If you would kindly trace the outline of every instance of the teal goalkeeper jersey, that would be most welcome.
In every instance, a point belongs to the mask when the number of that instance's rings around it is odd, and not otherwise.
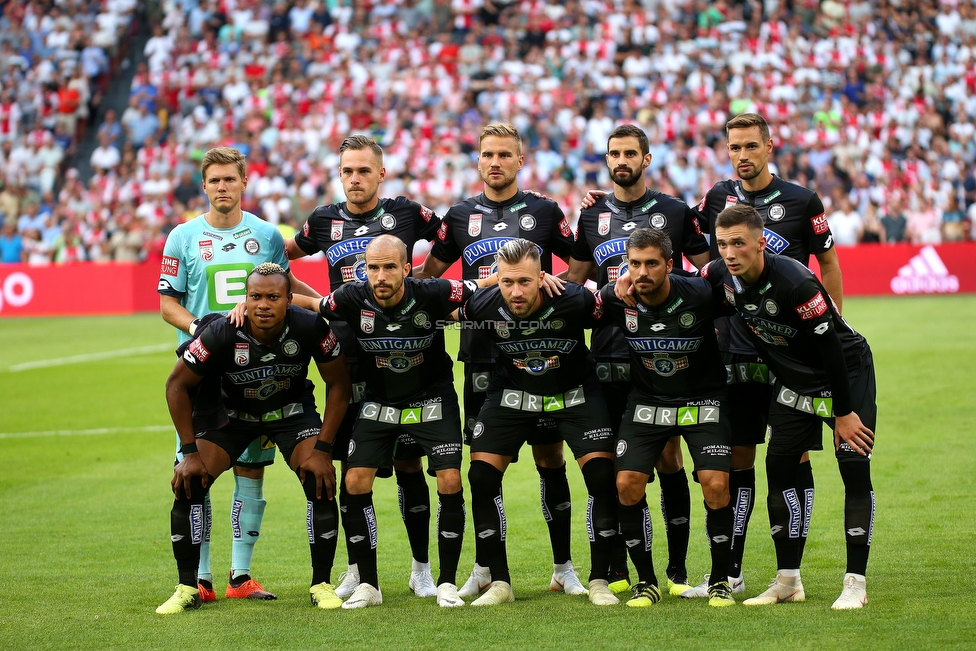
[[[227,313],[245,297],[245,282],[247,274],[257,265],[264,262],[274,262],[289,270],[283,237],[275,226],[245,211],[241,222],[232,228],[221,229],[211,226],[202,215],[180,225],[169,234],[165,246],[157,291],[162,294],[179,298],[182,305],[197,318],[212,313]],[[180,344],[190,338],[186,332],[177,330]]]

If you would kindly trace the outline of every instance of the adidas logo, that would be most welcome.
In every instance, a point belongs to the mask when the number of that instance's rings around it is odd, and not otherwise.
[[[925,246],[898,271],[898,275],[891,279],[890,286],[893,292],[897,294],[912,294],[955,293],[959,291],[959,280],[957,276],[950,274],[934,247],[930,246]]]

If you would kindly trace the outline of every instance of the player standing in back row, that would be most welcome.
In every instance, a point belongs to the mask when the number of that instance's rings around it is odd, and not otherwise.
[[[596,200],[596,204],[582,210],[577,227],[577,238],[570,263],[568,280],[584,284],[595,270],[597,287],[602,287],[627,273],[627,239],[638,228],[655,228],[667,233],[673,247],[673,259],[679,266],[683,254],[698,268],[708,261],[708,244],[700,229],[696,213],[682,201],[647,188],[644,184],[644,173],[651,160],[647,136],[641,128],[634,125],[620,125],[608,137],[606,160],[614,186],[613,192]],[[679,437],[673,437],[660,454],[656,469],[660,478],[662,508],[668,542],[669,562],[666,572],[667,589],[676,596],[689,589],[685,562],[689,540],[691,507],[688,479],[684,470]],[[615,431],[619,433],[622,416],[631,390],[631,368],[627,341],[621,329],[609,322],[594,329],[591,350],[597,365],[597,372]],[[615,566],[610,589],[620,593],[630,587],[627,574],[619,575]],[[626,557],[618,563],[626,572]]]
[[[483,193],[454,204],[445,217],[432,249],[422,266],[413,273],[418,278],[442,275],[455,261],[462,257],[462,279],[476,281],[490,276],[497,268],[495,256],[502,246],[516,238],[528,239],[540,247],[542,271],[552,271],[552,254],[568,262],[574,241],[572,230],[557,203],[518,189],[517,175],[523,164],[522,140],[516,128],[510,124],[494,123],[485,126],[480,135],[478,167],[485,184]],[[553,552],[554,567],[550,588],[572,594],[584,594],[586,590],[572,566],[570,545],[571,499],[561,436],[549,418],[539,418],[537,426],[528,438],[539,474],[542,509],[548,526]],[[465,440],[470,441],[475,420],[484,402],[497,351],[483,330],[462,330],[458,360],[465,362],[463,395]],[[460,596],[475,596],[493,581],[482,559],[477,558],[470,577],[460,590]]]
[[[432,241],[442,222],[430,209],[403,196],[388,198],[379,196],[379,188],[385,178],[382,148],[368,136],[355,135],[345,138],[339,148],[339,175],[346,201],[317,207],[296,236],[284,243],[290,260],[321,252],[325,254],[329,268],[330,292],[335,292],[345,283],[367,280],[365,256],[366,246],[377,236],[387,234],[400,238],[411,256],[416,241]],[[413,556],[409,586],[419,597],[436,596],[428,555],[430,520],[429,492],[420,459],[424,452],[419,446],[398,444],[394,462],[401,512]],[[357,361],[359,348],[352,328],[339,318],[330,323],[345,351],[353,385],[353,401],[337,436],[335,458],[342,463],[339,496],[344,530],[349,496],[345,482],[345,464],[351,434],[365,389]],[[360,583],[359,567],[351,548],[347,545],[348,569],[336,591],[340,598],[348,598]]]

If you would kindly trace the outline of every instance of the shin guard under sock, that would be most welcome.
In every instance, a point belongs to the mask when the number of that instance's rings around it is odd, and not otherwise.
[[[348,544],[357,563],[361,582],[378,588],[376,544],[377,544],[377,527],[371,492],[360,495],[349,495],[345,530]]]
[[[682,469],[675,473],[658,473],[660,479],[661,505],[668,545],[669,560],[667,570],[668,577],[687,580],[686,560],[690,533],[690,522],[691,506],[689,486],[686,471]]]
[[[733,513],[731,504],[718,509],[711,509],[705,504],[706,516],[706,530],[709,541],[712,564],[710,574],[709,584],[713,585],[725,579],[732,574],[731,569]]]
[[[253,479],[235,475],[235,485],[231,513],[231,523],[233,536],[231,562],[231,578],[250,574],[251,562],[255,545],[259,536],[267,502],[263,496],[263,479]]]
[[[171,540],[178,571],[180,584],[196,588],[197,584],[197,572],[199,565],[200,546],[204,539],[205,521],[204,496],[208,493],[204,488],[200,477],[192,477],[189,498],[181,491],[180,496],[175,499],[171,512]],[[212,476],[208,483],[214,482]]]
[[[621,531],[623,539],[629,551],[631,559],[638,573],[639,581],[651,584],[657,585],[657,578],[654,571],[651,551],[653,534],[651,520],[645,496],[636,504],[631,506],[619,505],[618,510]]]
[[[581,468],[588,493],[587,530],[590,543],[591,565],[589,580],[599,579],[604,580],[608,579],[608,571],[619,526],[617,510],[618,506],[615,483],[615,470],[613,461],[608,458],[597,457],[590,460]]]
[[[731,559],[729,575],[736,578],[742,574],[742,563],[748,526],[754,508],[756,483],[755,467],[745,469],[732,469],[729,476],[730,505],[733,511],[733,525]]]
[[[331,572],[333,567],[338,540],[338,511],[336,502],[325,497],[318,500],[315,496],[315,477],[309,472],[303,485],[307,501],[306,524],[311,557],[312,573],[311,585],[322,583],[331,583]]]
[[[429,563],[430,498],[429,489],[423,471],[410,473],[395,471],[398,488],[398,501],[401,515],[407,534],[413,559],[420,563]]]
[[[540,493],[542,512],[548,528],[553,555],[553,564],[562,564],[571,560],[571,497],[565,464],[558,468],[545,468],[537,465],[536,468],[540,477]]]
[[[862,460],[839,461],[839,468],[845,487],[845,518],[844,522],[847,548],[847,572],[865,576],[873,530],[875,504],[873,487],[870,474],[870,461]]]
[[[444,494],[438,493],[439,501],[437,516],[437,528],[438,552],[440,572],[437,581],[437,586],[445,583],[456,584],[457,569],[462,549],[465,520],[465,513],[463,491],[452,494]]]
[[[778,569],[799,569],[802,555],[802,538],[804,514],[803,500],[797,488],[797,479],[800,455],[784,455],[766,454],[766,469],[768,488],[767,503],[770,525],[770,532],[776,551]]]
[[[468,477],[471,491],[471,498],[476,537],[476,557],[480,565],[489,568],[493,581],[511,582],[508,566],[505,541],[507,525],[502,496],[502,481],[503,473],[490,464],[483,461],[471,461]]]

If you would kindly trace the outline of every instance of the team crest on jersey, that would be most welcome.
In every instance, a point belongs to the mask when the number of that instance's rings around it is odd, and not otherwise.
[[[766,311],[769,315],[774,316],[780,311],[777,305],[772,299],[765,300],[764,306]]]
[[[678,358],[671,358],[667,353],[655,353],[651,359],[646,358],[642,358],[645,367],[664,377],[669,377],[675,374],[679,370],[686,369],[689,365],[688,358],[685,356]]]
[[[206,262],[212,261],[214,257],[213,240],[201,240],[199,243],[200,257]]]
[[[495,330],[499,337],[507,340],[510,336],[510,332],[505,321],[501,321],[495,323]]]
[[[603,212],[598,215],[598,235],[605,235],[609,234],[610,230],[610,225],[612,216],[612,212]]]
[[[738,198],[733,195],[727,195],[725,202],[725,208],[738,204]]]
[[[428,329],[432,326],[431,325],[428,314],[423,311],[418,311],[413,318],[413,324],[417,327]]]
[[[373,311],[365,310],[361,310],[360,329],[367,334],[373,333],[375,326],[375,314]]]
[[[768,216],[771,221],[777,222],[783,219],[785,215],[785,208],[780,204],[774,204],[768,208]]]
[[[244,248],[246,252],[252,255],[256,255],[260,252],[261,248],[259,242],[253,238],[248,238],[244,244]]]
[[[533,230],[536,226],[536,220],[533,215],[529,214],[525,214],[520,217],[519,223],[522,230],[529,231]]]
[[[342,239],[344,220],[331,220],[331,232],[330,237],[332,241],[338,241]]]
[[[245,343],[235,343],[235,363],[240,366],[247,366],[250,360],[249,353],[249,344]]]
[[[686,328],[690,327],[694,324],[696,320],[695,315],[691,312],[683,312],[679,317],[679,322],[681,326]]]
[[[637,332],[638,328],[638,314],[636,310],[627,308],[625,311],[625,326],[629,332]]]
[[[662,213],[654,213],[649,219],[650,226],[656,229],[662,229],[666,224],[666,216]]]
[[[391,230],[395,228],[396,224],[396,219],[392,214],[386,213],[380,218],[380,222],[381,226],[384,230]]]
[[[282,351],[285,355],[290,356],[294,356],[298,353],[299,349],[299,344],[294,340],[290,339],[285,341],[282,347]]]
[[[366,271],[366,266],[364,258],[366,254],[357,254],[355,264],[348,266],[342,266],[341,268],[342,282],[349,282],[359,280],[366,281],[368,277]]]
[[[480,235],[482,230],[482,221],[483,215],[479,213],[474,213],[469,215],[468,230],[468,235],[472,237],[476,237]]]

